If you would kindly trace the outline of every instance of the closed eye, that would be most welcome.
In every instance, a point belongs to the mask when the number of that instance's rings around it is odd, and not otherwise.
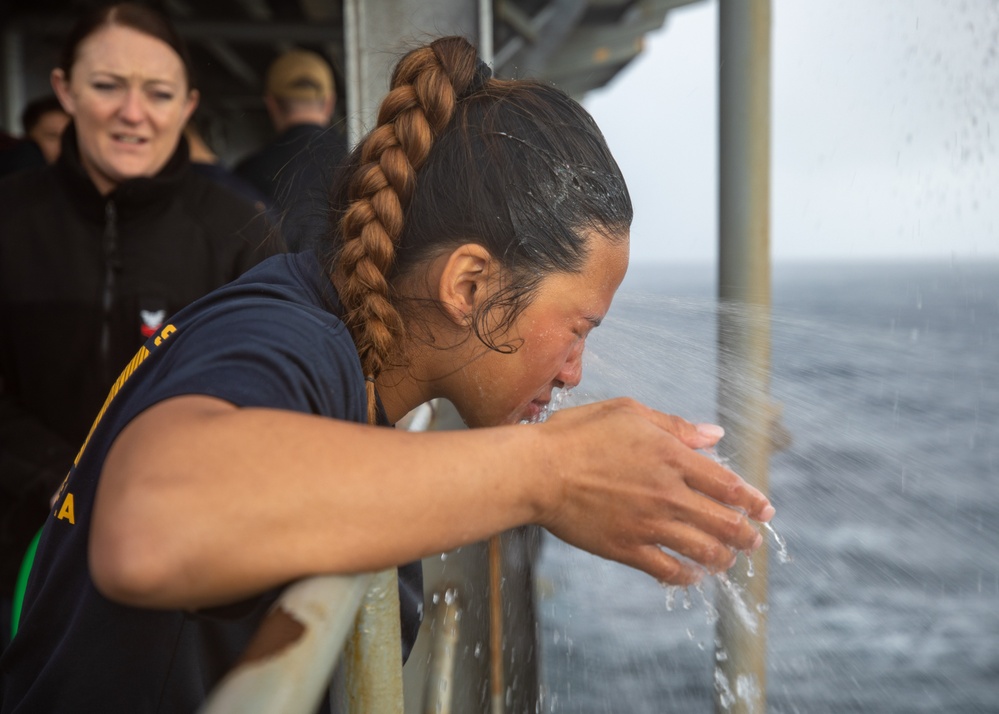
[[[576,328],[572,331],[576,336],[585,339],[591,331],[600,325],[602,321],[601,317],[585,316],[586,325],[582,328]]]

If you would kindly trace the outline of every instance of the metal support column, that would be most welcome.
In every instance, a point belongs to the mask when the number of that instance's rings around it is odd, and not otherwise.
[[[345,710],[351,714],[402,714],[404,707],[398,574],[395,567],[375,574],[359,610],[356,625],[346,647],[345,668]]]
[[[474,41],[480,30],[479,3],[462,0],[390,0],[374,3],[357,0],[344,0],[344,26],[348,144],[353,146],[376,125],[378,109],[388,91],[392,67],[406,51],[426,42],[427,38],[448,34],[460,34]],[[381,584],[376,601],[370,599],[364,604],[352,644],[352,655],[347,659],[346,686],[352,712],[401,712],[403,707],[398,598],[394,569],[377,576]]]
[[[385,0],[375,3],[358,0],[344,0],[348,143],[352,146],[375,125],[378,107],[388,90],[391,70],[397,60],[408,50],[425,43],[427,39],[450,34],[463,35],[473,42],[479,34],[480,21],[477,3],[466,0]]]
[[[13,26],[4,29],[0,38],[2,45],[3,61],[0,65],[5,68],[5,75],[2,79],[3,83],[3,92],[2,103],[4,114],[2,127],[14,135],[20,135],[22,128],[20,124],[20,114],[26,102],[25,95],[25,80],[23,39],[20,27]]]
[[[720,422],[728,434],[721,443],[733,469],[766,493],[773,417],[769,394],[770,352],[769,168],[770,164],[770,64],[771,0],[719,0],[719,203],[719,229],[718,405]],[[736,589],[743,591],[752,616],[747,619],[743,603],[735,602],[725,588],[719,592],[718,651],[716,677],[716,712],[755,713],[766,711],[766,643],[767,549],[765,544],[752,558],[752,569],[744,557],[729,575]]]

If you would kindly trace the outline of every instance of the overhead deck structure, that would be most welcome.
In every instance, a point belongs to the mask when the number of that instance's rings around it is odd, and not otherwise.
[[[455,31],[480,41],[491,56],[497,77],[531,76],[551,81],[577,98],[608,82],[642,51],[644,34],[662,27],[669,10],[694,0],[460,0],[356,0],[162,0],[156,4],[170,16],[189,45],[202,100],[200,109],[212,130],[210,138],[223,159],[232,159],[257,145],[271,133],[261,97],[265,69],[278,53],[294,46],[315,50],[330,60],[342,95],[348,87],[346,22],[352,7],[367,16],[389,18],[393,28],[405,28],[390,47],[361,44],[356,55],[386,66],[406,48],[434,35]],[[19,113],[27,101],[50,92],[48,78],[69,27],[84,9],[103,3],[99,0],[6,0],[0,4],[0,128],[19,135]],[[344,122],[353,102],[348,90],[345,102],[338,102],[338,119]],[[489,14],[491,27],[488,38],[478,31],[483,8]],[[387,77],[377,77],[383,88],[387,90]]]

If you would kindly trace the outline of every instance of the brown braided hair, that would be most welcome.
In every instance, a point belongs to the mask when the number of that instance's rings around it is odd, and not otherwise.
[[[353,335],[367,383],[369,424],[376,421],[374,382],[405,333],[403,319],[391,300],[387,274],[391,268],[402,229],[405,211],[413,196],[417,172],[425,162],[434,139],[450,122],[458,97],[475,79],[476,57],[474,49],[460,37],[439,39],[427,47],[411,52],[400,61],[393,74],[390,91],[380,108],[376,127],[361,144],[361,165],[351,180],[349,207],[341,220],[342,247],[333,277],[345,310],[344,320]]]
[[[403,309],[407,300],[394,290],[401,277],[425,265],[427,259],[470,240],[481,243],[504,267],[504,286],[473,318],[473,334],[491,349],[511,353],[517,346],[494,341],[529,302],[535,288],[548,273],[579,271],[587,255],[587,228],[616,241],[631,222],[632,210],[625,182],[592,118],[575,101],[556,88],[530,80],[492,80],[472,45],[462,37],[445,37],[405,55],[393,73],[390,91],[381,105],[376,127],[353,151],[335,181],[331,194],[332,240],[322,249],[367,381],[369,422],[376,423],[375,379],[398,359],[407,330]]]

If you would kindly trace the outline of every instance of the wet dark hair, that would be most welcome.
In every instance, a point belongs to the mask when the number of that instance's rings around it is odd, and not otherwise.
[[[30,133],[42,118],[45,115],[51,112],[58,112],[62,114],[67,114],[58,99],[52,95],[48,95],[36,99],[28,103],[23,110],[21,114],[21,121],[25,135]]]
[[[60,57],[59,66],[68,78],[77,59],[80,44],[92,34],[108,26],[118,26],[127,27],[160,40],[170,46],[180,58],[183,66],[189,90],[197,87],[187,46],[166,16],[151,7],[129,2],[122,2],[95,8],[80,18],[72,28],[65,41]]]
[[[376,128],[353,150],[331,193],[332,234],[327,250],[328,265],[369,382],[394,360],[404,333],[404,300],[397,292],[400,282],[428,259],[468,242],[480,243],[503,265],[504,284],[495,297],[473,317],[473,333],[490,349],[511,353],[517,346],[495,340],[529,303],[540,282],[549,274],[582,270],[593,231],[607,240],[622,240],[634,214],[625,181],[593,119],[576,101],[552,86],[533,81],[491,79],[472,46],[462,37],[447,37],[405,55],[394,72],[390,92],[382,103]]]

